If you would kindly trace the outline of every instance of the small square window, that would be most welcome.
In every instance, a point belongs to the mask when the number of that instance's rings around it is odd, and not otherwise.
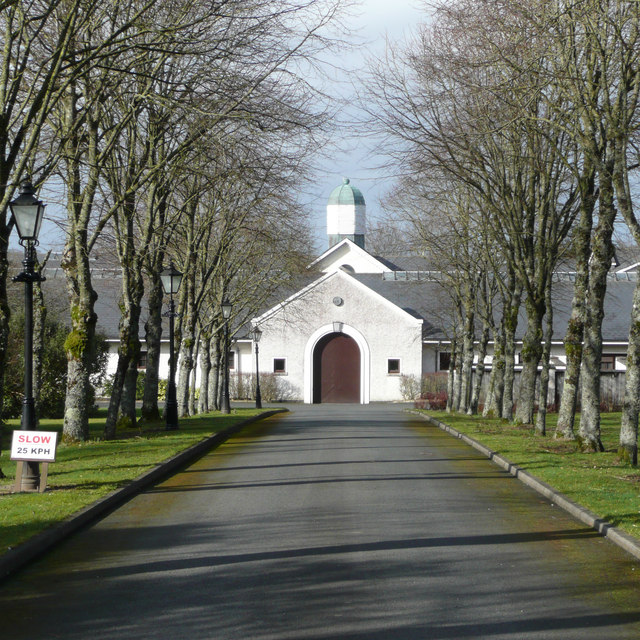
[[[615,371],[617,368],[617,363],[622,365],[626,364],[626,354],[607,354],[601,356],[601,371]]]
[[[286,358],[274,358],[273,363],[273,372],[276,374],[286,374]]]
[[[141,370],[145,370],[147,366],[147,351],[141,351],[139,355],[138,361],[137,368]]]
[[[393,374],[397,375],[400,374],[400,359],[393,358],[389,358],[388,361],[388,374]]]
[[[451,359],[451,352],[440,351],[439,354],[439,371],[448,371],[450,365]]]

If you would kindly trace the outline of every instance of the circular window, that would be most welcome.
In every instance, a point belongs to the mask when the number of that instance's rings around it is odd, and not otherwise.
[[[338,306],[342,306],[344,304],[344,300],[341,297],[337,296],[333,298],[333,301],[334,305]]]

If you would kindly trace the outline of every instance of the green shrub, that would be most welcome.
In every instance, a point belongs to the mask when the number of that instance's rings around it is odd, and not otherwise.
[[[64,412],[67,372],[67,361],[64,349],[64,345],[68,332],[67,328],[60,322],[54,319],[47,319],[44,330],[44,350],[42,362],[42,372],[37,411],[39,418],[61,418]],[[24,395],[24,314],[16,314],[11,317],[5,378],[5,387],[2,410],[4,418],[18,418],[21,414]]]
[[[120,415],[116,422],[116,431],[129,431],[134,429],[135,427],[130,417],[125,415]]]
[[[143,400],[144,396],[144,389],[146,374],[144,371],[138,371],[136,382],[136,400]]]
[[[140,401],[144,399],[144,390],[146,374],[144,371],[138,371],[136,382],[136,400]],[[105,376],[100,389],[102,395],[109,397],[113,392],[113,386],[115,378],[115,374],[110,374],[112,375]],[[164,399],[166,391],[167,380],[160,380],[158,387],[158,399]]]

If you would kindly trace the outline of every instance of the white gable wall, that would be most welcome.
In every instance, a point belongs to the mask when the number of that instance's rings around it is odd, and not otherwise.
[[[324,336],[334,331],[334,322],[342,322],[342,332],[352,337],[359,344],[361,356],[361,402],[401,400],[400,381],[401,374],[421,376],[422,370],[422,321],[413,317],[363,285],[342,270],[321,278],[283,306],[275,309],[254,321],[263,331],[260,347],[260,370],[272,373],[274,358],[286,358],[286,372],[281,381],[289,389],[292,398],[312,402],[313,376],[313,350],[318,341]],[[388,373],[388,358],[400,359],[400,375]]]
[[[313,262],[310,266],[325,273],[331,273],[343,267],[345,267],[355,273],[383,273],[389,269],[374,257],[348,239],[346,239],[332,247]]]

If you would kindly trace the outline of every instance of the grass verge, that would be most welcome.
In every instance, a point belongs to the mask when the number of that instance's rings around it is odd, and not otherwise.
[[[617,453],[621,414],[617,413],[602,414],[602,441],[606,451],[599,453],[581,453],[575,443],[553,438],[557,415],[549,414],[547,422],[547,436],[536,435],[531,425],[514,425],[503,420],[430,411],[425,411],[431,416],[480,442],[553,487],[558,491],[627,533],[640,539],[640,470],[620,461]]]
[[[209,436],[263,411],[252,409],[238,409],[227,415],[213,413],[180,419],[179,431],[166,431],[163,424],[151,424],[138,431],[119,433],[116,440],[108,441],[101,440],[106,418],[106,410],[102,410],[90,423],[90,441],[76,444],[58,444],[56,463],[50,463],[47,492],[43,493],[11,493],[14,484],[16,463],[9,460],[12,431],[19,428],[19,420],[9,421],[3,429],[2,453],[0,457],[0,468],[7,477],[0,481],[0,554],[20,544],[41,531],[66,519],[74,513],[133,481],[143,473]],[[39,429],[43,431],[62,431],[62,420],[41,420]]]

